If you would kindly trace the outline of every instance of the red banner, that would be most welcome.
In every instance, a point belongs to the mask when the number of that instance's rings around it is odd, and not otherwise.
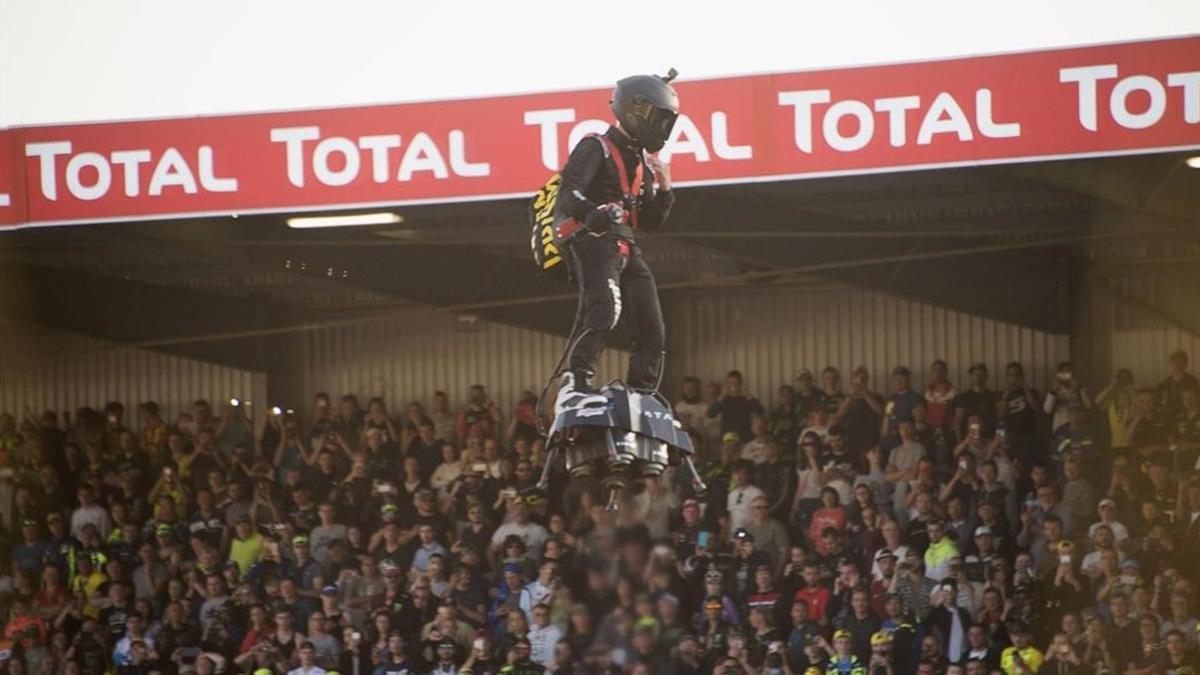
[[[606,127],[608,89],[464,100],[243,115],[20,128],[0,132],[0,225],[53,224],[205,214],[286,211],[467,200],[529,195],[564,161],[569,148],[583,136]],[[680,186],[1083,156],[1200,148],[1200,37],[1194,37],[918,63],[677,82],[683,113],[663,154],[671,163]]]

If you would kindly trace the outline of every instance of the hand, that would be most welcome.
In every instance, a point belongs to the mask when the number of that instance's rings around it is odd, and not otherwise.
[[[652,173],[660,190],[671,190],[671,185],[670,165],[662,160],[657,154],[653,155],[647,155],[646,160],[646,164]]]
[[[602,215],[610,224],[621,224],[625,222],[627,218],[627,214],[624,208],[619,204],[614,202],[610,202],[597,207],[596,211]]]

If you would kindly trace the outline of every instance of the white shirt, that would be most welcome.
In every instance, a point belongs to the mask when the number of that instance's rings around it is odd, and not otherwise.
[[[1102,525],[1108,526],[1112,532],[1114,539],[1114,543],[1120,543],[1129,538],[1129,533],[1127,528],[1121,522],[1117,521],[1107,522],[1099,521],[1089,525],[1088,535],[1090,539],[1093,536],[1096,529]]]
[[[132,656],[131,652],[133,640],[127,635],[119,640],[116,644],[112,654],[113,664],[119,666],[132,664]],[[152,652],[155,648],[155,643],[153,639],[144,634],[140,639]]]
[[[748,460],[756,465],[764,463],[767,459],[769,445],[769,441],[761,441],[757,439],[752,439],[744,445],[741,451],[741,458]]]
[[[540,665],[545,666],[552,660],[554,647],[562,636],[562,631],[552,624],[540,628],[532,625],[526,635],[531,645],[530,657],[531,661]]]
[[[748,483],[746,486],[732,489],[727,496],[727,510],[730,515],[732,529],[736,531],[751,521],[753,511],[752,503],[756,497],[765,497],[765,493],[760,489]]]
[[[670,511],[679,505],[679,499],[672,490],[665,490],[658,494],[652,495],[647,491],[643,491],[633,498],[629,516],[636,522],[645,524],[652,539],[659,539],[670,535]]]
[[[541,525],[531,522],[521,525],[515,522],[508,522],[498,528],[492,538],[492,544],[503,545],[504,540],[510,535],[516,535],[524,542],[531,557],[539,557],[542,546],[549,536],[547,531]]]
[[[822,487],[823,487],[819,480],[819,471],[815,469],[803,469],[797,468],[797,484],[801,499],[819,499]]]
[[[532,613],[535,606],[544,602],[548,605],[554,589],[541,583],[540,580],[535,580],[531,583],[526,585],[524,590],[528,592],[522,594],[519,600],[519,604],[524,613],[532,626]]]
[[[448,463],[443,462],[436,468],[431,477],[430,484],[434,489],[440,491],[445,488],[462,474],[462,466],[460,462]]]
[[[94,504],[90,506],[77,508],[72,515],[70,531],[75,538],[82,539],[82,530],[85,525],[90,524],[94,525],[102,539],[106,538],[111,528],[108,512],[101,506]]]

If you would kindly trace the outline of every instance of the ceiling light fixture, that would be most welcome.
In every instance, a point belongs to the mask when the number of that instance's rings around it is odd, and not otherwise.
[[[1186,164],[1190,167],[1196,169],[1200,169],[1200,155],[1190,157],[1186,160]]]
[[[334,227],[341,227],[397,224],[403,222],[403,217],[398,214],[390,212],[379,212],[375,213],[333,216],[293,217],[287,219],[288,227],[295,229],[304,229]]]

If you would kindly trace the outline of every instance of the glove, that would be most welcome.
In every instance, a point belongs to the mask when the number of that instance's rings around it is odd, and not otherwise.
[[[599,206],[587,214],[584,220],[584,225],[592,233],[607,233],[612,225],[624,223],[627,213],[618,203],[608,203]]]

